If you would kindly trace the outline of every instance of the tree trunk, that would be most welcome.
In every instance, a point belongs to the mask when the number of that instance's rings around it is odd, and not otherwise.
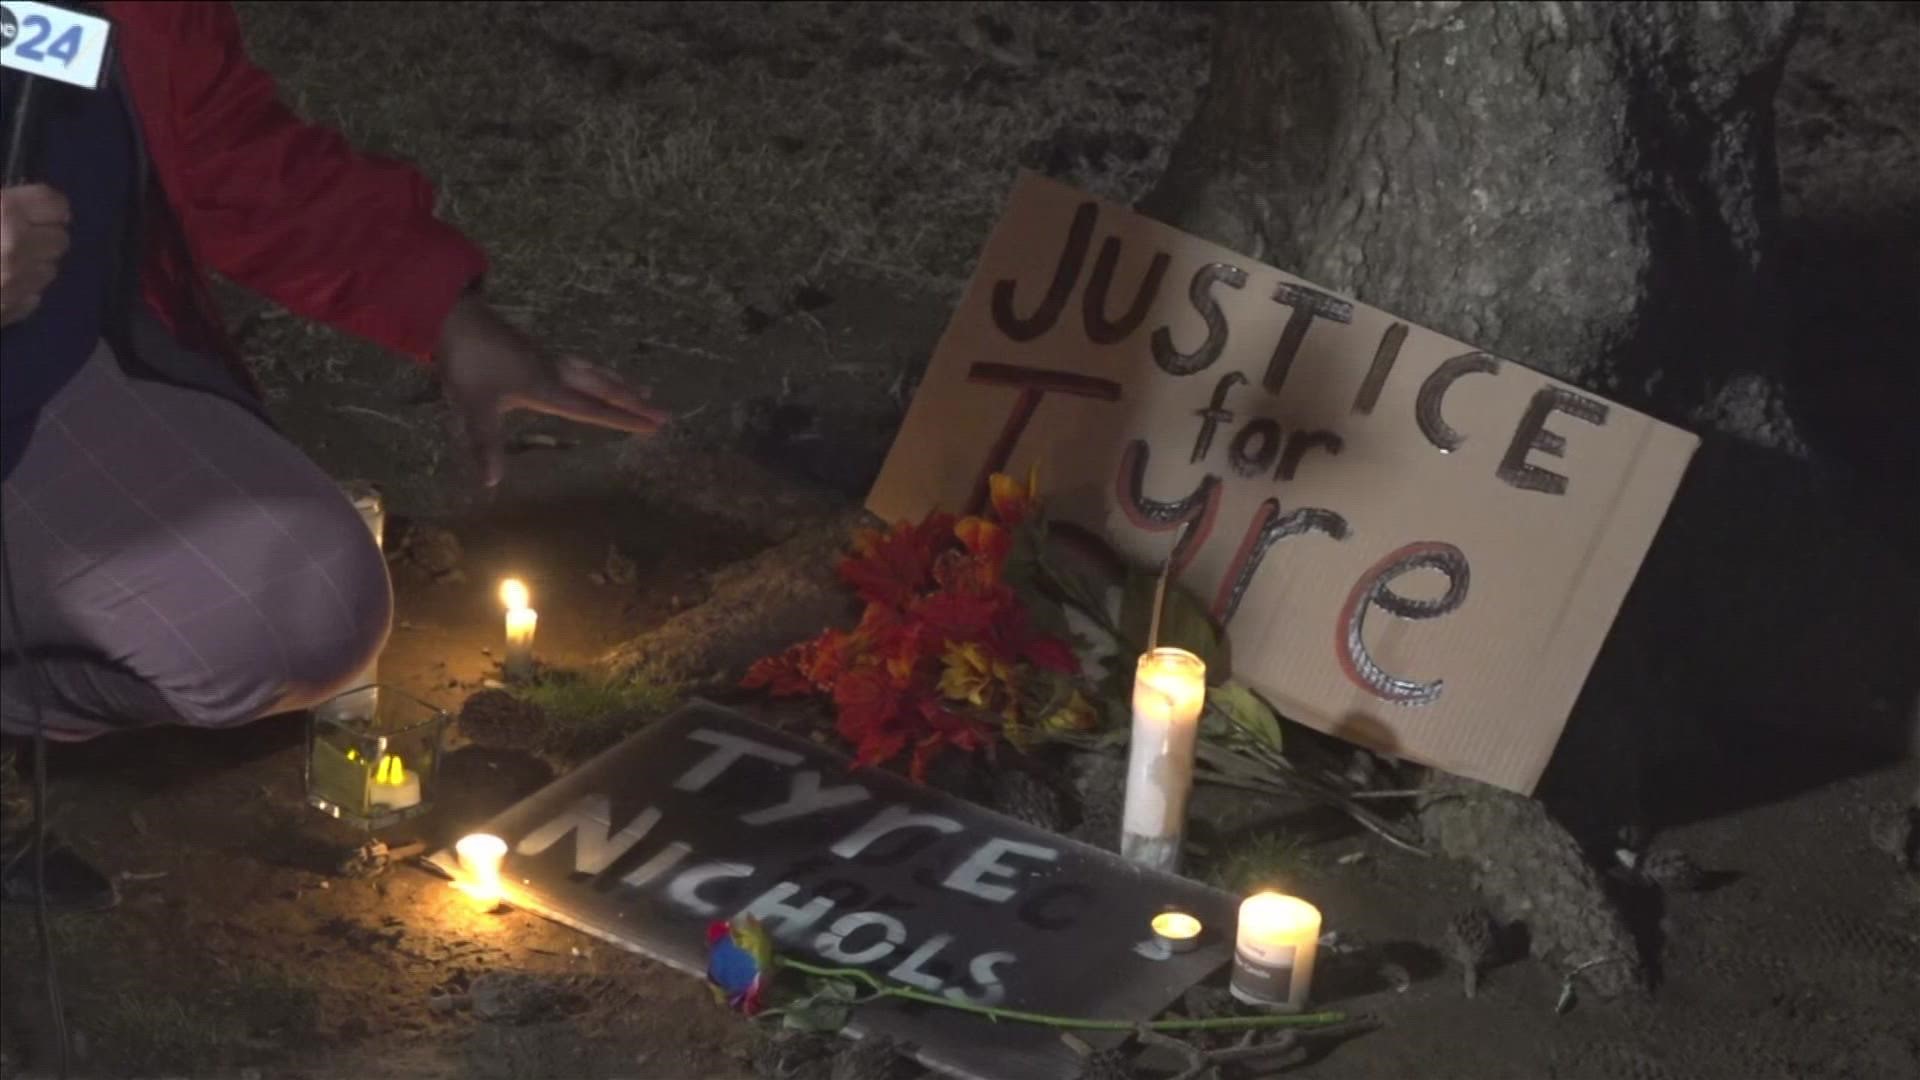
[[[1679,423],[1708,425],[1774,448],[1797,443],[1774,388],[1781,340],[1767,295],[1778,218],[1772,104],[1796,19],[1791,3],[1328,3],[1221,5],[1212,80],[1160,186],[1142,208],[1152,216],[1461,339]]]
[[[1912,566],[1848,528],[1833,496],[1809,470],[1782,392],[1790,299],[1778,295],[1773,262],[1779,223],[1772,103],[1798,19],[1793,3],[1319,3],[1220,5],[1211,83],[1144,212],[1185,230],[1703,434],[1705,441],[1573,718],[1540,794],[1562,819],[1583,826],[1639,823],[1663,810],[1650,790],[1663,767],[1695,788],[1726,780],[1659,761],[1750,753],[1755,721],[1831,731],[1872,724],[1883,743],[1901,735],[1875,708],[1912,700],[1920,602]],[[1573,845],[1552,821],[1490,791],[1476,811],[1452,788],[1428,835],[1473,863],[1506,911],[1535,913],[1534,941],[1566,959],[1629,953],[1620,919],[1550,891],[1600,888],[1593,875],[1492,871],[1564,863]],[[1639,972],[1631,960],[1603,974],[1613,990]],[[1530,864],[1514,850],[1545,852]]]

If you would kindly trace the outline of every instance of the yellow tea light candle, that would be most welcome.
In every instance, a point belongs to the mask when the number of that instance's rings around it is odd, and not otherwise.
[[[1157,940],[1172,953],[1182,953],[1192,950],[1199,942],[1203,926],[1199,919],[1183,911],[1169,910],[1154,917],[1151,921],[1151,927]]]
[[[1178,872],[1186,822],[1188,799],[1192,788],[1198,725],[1205,698],[1205,664],[1195,655],[1179,648],[1161,647],[1143,654],[1138,661],[1132,701],[1132,732],[1122,825],[1121,852],[1124,858],[1170,873]]]
[[[464,880],[456,884],[484,910],[491,910],[502,902],[503,895],[500,879],[500,868],[508,847],[502,838],[488,834],[469,834],[456,843],[455,852]]]
[[[421,801],[420,778],[418,772],[406,770],[402,759],[396,754],[382,754],[375,765],[369,790],[369,804],[376,809],[401,810],[417,806]]]
[[[1322,919],[1319,910],[1303,899],[1266,891],[1247,898],[1240,907],[1230,990],[1240,1001],[1284,1013],[1302,1013],[1309,999]]]
[[[501,585],[500,596],[506,608],[506,646],[503,664],[504,672],[509,679],[518,680],[529,678],[533,673],[533,643],[537,622],[537,612],[529,606],[530,596],[526,585],[517,579],[507,579]]]

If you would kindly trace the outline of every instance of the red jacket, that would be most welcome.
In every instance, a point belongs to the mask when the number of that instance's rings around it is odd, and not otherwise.
[[[165,210],[149,206],[142,293],[183,343],[217,354],[238,367],[240,358],[221,324],[206,272],[213,271],[302,315],[423,361],[430,359],[444,320],[462,291],[486,271],[485,255],[455,229],[434,217],[434,189],[418,172],[405,164],[358,153],[336,132],[304,123],[279,101],[272,79],[247,58],[236,13],[226,2],[122,2],[100,5],[116,29],[116,51]]]

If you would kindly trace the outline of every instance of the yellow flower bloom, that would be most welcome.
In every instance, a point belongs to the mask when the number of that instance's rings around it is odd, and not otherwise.
[[[944,666],[940,681],[940,692],[950,700],[967,702],[977,707],[987,707],[998,686],[1012,689],[1013,673],[1009,666],[990,657],[984,648],[976,643],[947,642],[943,656]]]
[[[1030,468],[1026,484],[1006,474],[996,473],[989,477],[990,502],[999,521],[1010,526],[1020,524],[1027,516],[1038,498],[1038,468],[1036,463]]]
[[[1067,703],[1045,719],[1045,726],[1051,730],[1081,732],[1089,731],[1097,726],[1099,718],[1097,710],[1079,691],[1074,691]]]

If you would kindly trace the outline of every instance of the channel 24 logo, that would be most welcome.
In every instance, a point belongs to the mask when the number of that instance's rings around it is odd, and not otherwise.
[[[4,5],[0,5],[0,51],[10,47],[18,36],[19,28],[18,20],[10,9]]]

